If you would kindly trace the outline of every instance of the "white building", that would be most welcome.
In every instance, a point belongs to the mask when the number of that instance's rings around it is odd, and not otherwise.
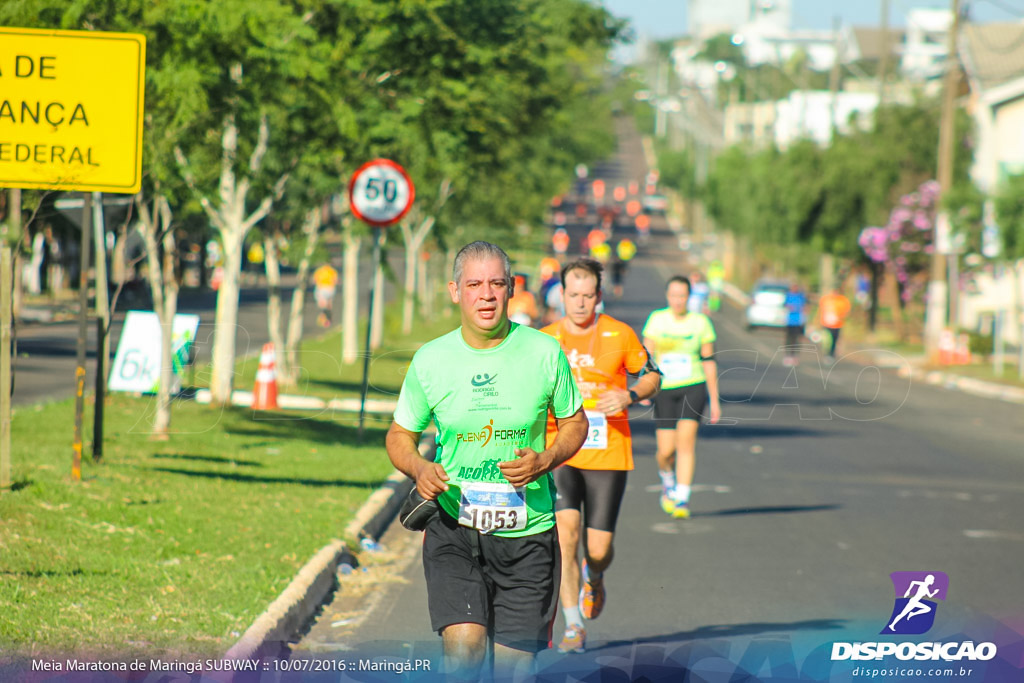
[[[688,22],[690,34],[700,39],[706,39],[722,33],[733,34],[751,25],[776,33],[786,32],[792,24],[792,0],[688,0]]]
[[[771,64],[782,66],[798,55],[806,55],[811,68],[818,71],[824,71],[830,69],[836,58],[836,37],[832,31],[812,30],[786,30],[776,31],[773,27],[769,29],[753,24],[742,28],[741,33],[745,58],[750,65]]]
[[[870,127],[873,113],[878,103],[877,92],[841,92],[834,98],[830,91],[794,91],[785,99],[774,102],[759,102],[728,105],[724,114],[723,135],[726,145],[745,142],[759,148],[774,144],[781,150],[802,139],[810,139],[822,147],[831,144],[833,125],[842,134],[848,134],[857,128],[864,129]]]
[[[906,78],[918,81],[928,80],[940,77],[944,70],[948,51],[949,32],[952,22],[952,12],[944,9],[913,9],[908,12],[904,39],[901,52],[900,70]]]
[[[965,26],[959,51],[970,88],[968,109],[976,125],[977,136],[971,172],[972,180],[984,193],[996,193],[999,184],[1009,174],[1024,173],[1024,23],[993,23]]]

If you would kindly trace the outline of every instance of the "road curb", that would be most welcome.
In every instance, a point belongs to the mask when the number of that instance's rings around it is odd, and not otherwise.
[[[338,567],[345,563],[356,566],[356,559],[348,545],[340,539],[332,539],[307,562],[283,591],[224,655],[225,660],[255,659],[275,655],[305,627],[336,586]],[[385,484],[374,492],[361,507],[343,534],[354,539],[378,539],[397,512],[414,483],[405,475],[397,471],[389,476]],[[418,449],[425,458],[434,451],[433,433],[422,437]]]
[[[1024,389],[959,375],[938,370],[932,370],[921,368],[904,367],[899,373],[900,376],[920,381],[933,386],[940,386],[952,390],[957,390],[981,397],[1015,403],[1024,404]]]
[[[297,395],[281,394],[276,398],[280,409],[307,410],[323,410],[327,409],[348,412],[359,412],[361,407],[360,398],[338,398],[327,400],[316,397]],[[370,414],[383,414],[392,415],[397,406],[397,402],[391,400],[367,399],[365,403],[365,411]],[[249,407],[253,404],[253,392],[245,390],[234,390],[231,395],[232,406]],[[210,403],[212,399],[211,391],[207,389],[198,389],[195,394],[194,399],[197,403],[204,404]]]

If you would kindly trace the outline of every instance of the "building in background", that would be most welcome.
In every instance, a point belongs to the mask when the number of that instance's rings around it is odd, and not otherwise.
[[[730,34],[752,27],[773,33],[781,33],[789,30],[792,24],[792,0],[688,0],[687,15],[690,34],[694,37],[703,40],[722,33]]]
[[[808,139],[823,147],[831,143],[833,127],[841,134],[847,134],[856,129],[869,129],[878,103],[878,92],[840,92],[834,97],[830,91],[794,91],[786,98],[779,101],[729,104],[725,109],[723,137],[726,145],[745,143],[755,148],[774,146],[784,150],[798,140]]]
[[[900,70],[903,76],[912,81],[927,81],[941,78],[944,71],[948,50],[949,32],[952,22],[952,14],[950,10],[942,9],[912,9],[907,14],[907,23],[904,39],[901,46]]]
[[[969,25],[964,28],[960,48],[960,55],[970,90],[967,108],[976,125],[976,143],[970,174],[977,187],[987,194],[993,194],[1007,175],[1024,173],[1024,23],[994,23],[979,25]]]

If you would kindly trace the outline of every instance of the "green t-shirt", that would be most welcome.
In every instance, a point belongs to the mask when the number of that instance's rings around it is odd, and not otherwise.
[[[462,482],[508,483],[497,467],[498,462],[514,459],[514,448],[529,447],[540,453],[545,447],[546,420],[549,408],[558,419],[573,415],[582,406],[582,397],[558,341],[540,331],[513,323],[508,335],[497,347],[476,350],[465,343],[459,328],[426,344],[415,353],[403,384],[394,417],[398,425],[412,432],[422,432],[433,418],[438,431],[438,460],[450,477],[449,490],[437,498],[442,508],[452,516],[458,518]],[[525,536],[542,532],[554,526],[554,484],[548,473],[525,488],[526,528],[518,531],[498,530],[493,533],[503,536]]]
[[[662,390],[697,384],[706,380],[703,365],[700,359],[701,346],[706,343],[714,342],[716,338],[715,330],[709,318],[701,313],[690,312],[681,319],[677,319],[669,308],[655,310],[650,314],[642,333],[642,337],[654,340],[654,348],[650,350],[663,375]]]

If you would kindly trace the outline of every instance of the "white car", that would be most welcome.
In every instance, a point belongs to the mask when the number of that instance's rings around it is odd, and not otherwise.
[[[787,318],[787,310],[785,304],[786,296],[789,290],[789,284],[782,281],[759,281],[752,290],[751,301],[746,311],[746,324],[749,330],[758,327],[770,327],[781,328],[786,326]]]
[[[647,213],[653,213],[662,214],[666,212],[668,207],[668,200],[664,195],[656,194],[644,196],[642,202],[643,210]]]

